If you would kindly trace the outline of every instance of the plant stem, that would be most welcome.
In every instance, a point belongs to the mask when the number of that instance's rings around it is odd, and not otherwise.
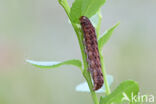
[[[99,9],[98,13],[99,19],[97,27],[96,26],[97,39],[99,39],[100,33],[101,22],[102,18],[101,11]]]
[[[92,98],[94,102],[94,104],[99,104],[99,102],[96,94],[94,90],[93,89],[93,84],[91,78],[89,70],[88,72],[88,67],[87,60],[86,62],[87,57],[84,50],[84,46],[82,41],[83,39],[82,35],[82,31],[78,33],[81,33],[81,35],[77,33],[77,32],[76,30],[77,35],[79,42],[80,47],[82,56],[84,68],[83,72],[83,76],[84,76],[88,84]]]
[[[83,74],[88,84],[92,97],[92,98],[94,102],[94,104],[99,104],[99,102],[96,94],[94,90],[93,89],[93,85],[91,79],[90,72],[89,74],[88,70],[85,70]]]
[[[70,16],[70,8],[67,1],[65,0],[59,0],[60,6],[61,4],[69,18],[74,29],[76,33],[78,40],[82,56],[84,68],[83,72],[82,72],[84,77],[85,77],[86,80],[88,84],[91,94],[92,98],[94,102],[94,104],[99,104],[99,102],[96,94],[94,90],[93,91],[93,86],[89,71],[87,71],[88,67],[88,65],[86,59],[87,57],[84,50],[83,40],[83,36],[82,31],[77,27],[78,26],[74,24],[73,25],[72,20]]]
[[[104,81],[105,86],[106,90],[106,95],[109,95],[111,93],[109,85],[107,79],[107,74],[105,69],[104,60],[104,59],[101,52],[100,53],[100,58],[101,62],[102,70]]]
[[[96,94],[94,90],[93,89],[93,84],[91,78],[89,70],[88,72],[88,67],[87,60],[86,62],[87,57],[85,53],[85,49],[84,51],[85,48],[83,44],[83,36],[81,35],[83,35],[81,30],[78,30],[80,29],[75,26],[77,25],[72,24],[77,35],[78,40],[81,52],[83,61],[84,68],[83,72],[83,76],[84,76],[88,84],[92,98],[94,102],[94,104],[99,104],[99,102]]]

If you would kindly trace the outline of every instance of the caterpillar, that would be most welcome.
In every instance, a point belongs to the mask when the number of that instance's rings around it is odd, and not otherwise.
[[[86,58],[88,65],[88,70],[90,71],[92,78],[94,82],[94,86],[93,89],[94,91],[100,89],[102,86],[104,82],[103,80],[103,76],[101,68],[101,65],[99,53],[97,39],[95,29],[88,18],[86,16],[82,16],[81,18],[80,16],[80,23],[83,33],[83,43],[85,47],[85,52],[87,56],[87,60]]]

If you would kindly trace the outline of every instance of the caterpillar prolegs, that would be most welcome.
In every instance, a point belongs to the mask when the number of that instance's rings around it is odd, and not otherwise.
[[[87,56],[88,68],[88,69],[90,72],[92,76],[92,78],[94,82],[94,86],[93,90],[97,90],[101,88],[104,82],[103,80],[103,76],[101,68],[101,65],[99,53],[97,39],[95,29],[88,18],[84,16],[83,16],[81,17],[80,18],[80,22],[83,32],[84,40],[85,52]]]

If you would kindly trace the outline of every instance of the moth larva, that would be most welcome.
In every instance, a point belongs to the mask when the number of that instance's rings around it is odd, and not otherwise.
[[[85,52],[87,56],[88,68],[88,69],[90,72],[92,76],[92,78],[94,82],[94,86],[93,90],[97,90],[101,88],[104,82],[103,80],[103,76],[101,68],[101,64],[99,54],[98,45],[96,35],[95,29],[88,18],[84,16],[80,17],[80,22],[84,35],[83,33],[84,37],[84,40]]]

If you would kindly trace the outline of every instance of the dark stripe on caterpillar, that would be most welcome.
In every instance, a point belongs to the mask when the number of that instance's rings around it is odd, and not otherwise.
[[[80,22],[83,32],[84,40],[85,52],[87,56],[88,68],[88,69],[90,72],[92,76],[92,78],[94,82],[94,86],[93,90],[97,90],[101,88],[104,82],[103,80],[103,76],[101,68],[101,65],[99,53],[97,40],[96,35],[95,29],[88,18],[84,16],[80,17]]]

